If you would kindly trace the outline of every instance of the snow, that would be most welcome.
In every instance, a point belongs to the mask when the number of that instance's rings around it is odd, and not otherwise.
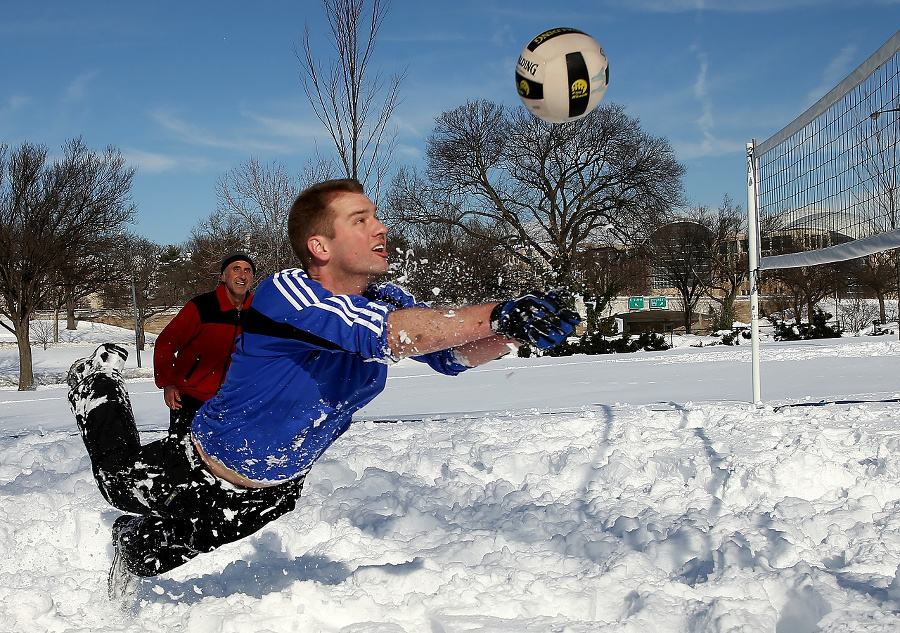
[[[200,557],[166,575],[141,581],[136,610],[123,613],[106,599],[106,574],[113,554],[108,531],[117,514],[99,495],[60,381],[71,363],[108,339],[132,344],[126,374],[135,413],[147,442],[167,425],[168,413],[152,380],[152,353],[145,351],[138,369],[130,331],[82,323],[60,347],[34,348],[37,391],[16,392],[17,350],[8,344],[0,353],[0,523],[0,631],[373,632],[723,632],[900,631],[900,413],[896,337],[859,337],[791,343],[761,343],[763,408],[750,406],[750,345],[693,347],[700,339],[677,339],[681,346],[665,352],[535,359],[507,358],[450,379],[409,360],[392,367],[386,391],[358,415],[360,420],[313,468],[296,509],[251,537]]]

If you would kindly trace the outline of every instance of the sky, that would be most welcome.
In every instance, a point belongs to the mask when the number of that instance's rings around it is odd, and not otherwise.
[[[394,0],[381,30],[374,64],[385,74],[408,72],[393,121],[399,136],[395,164],[422,167],[425,144],[436,117],[471,100],[486,99],[514,107],[520,104],[513,80],[517,56],[532,37],[549,28],[571,26],[591,34],[603,47],[610,62],[610,84],[603,101],[623,105],[649,135],[667,138],[687,171],[684,182],[688,204],[717,207],[725,195],[746,208],[745,144],[753,138],[763,141],[796,118],[887,41],[900,26],[900,0],[573,0],[569,2],[477,0],[432,1]],[[137,171],[132,192],[138,211],[135,232],[164,245],[188,240],[192,228],[216,210],[216,179],[253,158],[299,173],[316,151],[330,152],[330,144],[303,93],[296,49],[308,24],[316,53],[325,58],[332,53],[322,5],[314,0],[147,2],[41,0],[27,3],[4,0],[0,24],[0,142],[14,148],[24,142],[46,145],[55,156],[67,140],[81,136],[90,149],[118,148]]]
[[[37,391],[15,392],[17,349],[0,345],[0,630],[22,633],[242,633],[250,630],[271,633],[548,633],[739,633],[893,633],[900,629],[900,441],[896,334],[795,342],[772,341],[766,328],[760,347],[764,406],[750,405],[749,346],[710,345],[711,338],[674,337],[676,348],[663,352],[525,359],[508,356],[455,377],[442,376],[409,359],[390,367],[385,391],[355,416],[356,422],[312,467],[296,509],[247,538],[196,558],[172,572],[140,581],[134,608],[122,611],[106,598],[106,577],[113,553],[109,527],[120,513],[105,503],[96,485],[61,382],[69,365],[103,341],[118,341],[132,351],[125,368],[126,384],[144,442],[159,438],[169,416],[152,378],[152,354],[137,368],[132,331],[80,321],[78,331],[63,330],[61,346],[34,349]]]

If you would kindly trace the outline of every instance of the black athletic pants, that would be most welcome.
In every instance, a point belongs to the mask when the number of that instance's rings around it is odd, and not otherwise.
[[[216,478],[207,471],[187,434],[180,434],[175,424],[166,438],[141,446],[128,395],[123,382],[117,375],[94,373],[82,380],[69,394],[100,491],[113,507],[136,515],[120,531],[119,549],[130,571],[140,576],[153,576],[172,569],[203,553],[250,535],[294,508],[302,487],[302,479],[267,488],[240,488]]]
[[[191,396],[184,394],[180,395],[181,408],[177,410],[170,409],[170,424],[168,433],[182,439],[189,436],[193,419],[203,402]]]

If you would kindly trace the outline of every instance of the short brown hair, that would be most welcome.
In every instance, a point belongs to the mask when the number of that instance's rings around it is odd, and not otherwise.
[[[304,269],[308,268],[311,258],[307,245],[308,239],[314,235],[334,237],[333,220],[329,206],[336,195],[343,193],[364,193],[363,187],[357,180],[348,178],[323,181],[307,188],[297,196],[290,209],[288,223],[288,236],[292,249],[300,260]]]

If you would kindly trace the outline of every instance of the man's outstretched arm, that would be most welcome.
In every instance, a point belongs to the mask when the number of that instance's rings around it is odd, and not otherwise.
[[[538,292],[527,294],[501,304],[492,303],[453,309],[439,310],[424,308],[410,308],[394,311],[388,317],[388,344],[395,357],[416,356],[453,348],[466,357],[471,366],[476,366],[506,353],[503,347],[511,342],[506,337],[544,349],[549,349],[563,342],[574,330],[580,319],[576,313],[566,308],[559,295],[552,291],[548,293]]]
[[[496,304],[484,304],[451,309],[410,308],[393,311],[388,316],[388,343],[393,355],[400,358],[422,355],[450,348],[458,348],[483,339],[497,338],[490,325],[491,312]],[[467,349],[474,356],[477,348]],[[476,358],[467,358],[474,363]],[[465,355],[465,350],[459,350]]]
[[[497,359],[517,350],[521,343],[517,340],[500,335],[493,335],[455,348],[457,358],[467,367],[476,367]]]

